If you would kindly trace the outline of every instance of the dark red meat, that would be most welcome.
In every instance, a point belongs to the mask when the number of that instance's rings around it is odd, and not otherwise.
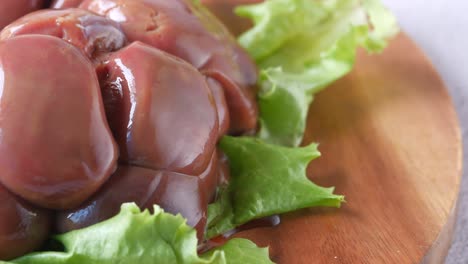
[[[99,188],[115,170],[117,157],[117,149],[105,119],[104,111],[97,78],[91,63],[80,51],[71,45],[57,38],[38,35],[28,35],[10,39],[0,43],[0,131],[0,182],[16,194],[34,204],[48,208],[60,209],[71,208],[80,204]]]
[[[173,56],[142,43],[136,42],[112,55],[106,68],[108,78],[103,83],[103,93],[109,124],[120,147],[120,160],[124,163],[158,170],[163,169],[193,175],[197,175],[204,171],[210,160],[218,138],[218,118],[213,97],[204,78],[197,70],[187,63]]]
[[[143,209],[151,209],[156,203],[168,212],[184,216],[202,240],[205,231],[208,204],[215,200],[218,188],[230,181],[227,157],[215,147],[219,139],[227,134],[250,134],[256,132],[257,120],[256,86],[257,72],[255,65],[229,32],[213,15],[190,0],[0,0],[0,256],[0,260],[8,260],[39,248],[50,232],[51,216],[49,209],[56,209],[55,230],[61,233],[89,226],[118,214],[122,203],[133,202]],[[47,6],[54,9],[37,10]]]
[[[63,211],[58,214],[57,221],[57,228],[59,232],[65,232],[89,226],[107,219],[115,215],[119,212],[120,208],[123,203],[132,202],[136,203],[140,208],[147,209],[152,209],[154,204],[158,204],[168,212],[175,214],[179,213],[187,219],[187,223],[196,228],[200,238],[203,237],[206,221],[206,216],[207,204],[205,201],[204,193],[200,188],[199,178],[172,172],[151,170],[137,167],[127,166],[119,166],[118,170],[100,191],[86,202],[76,209]]]
[[[0,34],[0,41],[20,35],[38,34],[54,36],[63,39],[81,50],[90,58],[98,58],[110,52],[115,51],[123,47],[126,43],[126,39],[118,24],[114,22],[97,15],[93,14],[88,11],[79,9],[68,9],[66,10],[43,10],[31,13],[23,17],[6,27]]]
[[[9,260],[23,255],[37,249],[42,245],[49,235],[51,221],[50,212],[33,206],[27,203],[10,193],[7,189],[0,185],[0,256],[0,260]]]
[[[216,79],[223,87],[230,114],[230,132],[235,134],[247,132],[251,132],[256,129],[257,121],[257,107],[255,97],[256,91],[255,86],[257,79],[257,72],[254,64],[247,55],[238,45],[222,24],[207,12],[183,0],[86,0],[79,6],[102,15],[121,24],[124,31],[130,41],[141,41],[159,49],[163,50],[187,61],[210,77]]]

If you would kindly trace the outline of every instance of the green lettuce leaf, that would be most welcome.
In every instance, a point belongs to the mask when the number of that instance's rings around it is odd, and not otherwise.
[[[344,199],[343,196],[333,194],[334,189],[320,187],[311,182],[306,175],[306,169],[310,161],[320,156],[315,143],[306,147],[298,148],[290,148],[266,143],[259,139],[248,137],[224,137],[219,145],[229,158],[231,171],[231,178],[229,186],[222,191],[218,200],[209,206],[208,214],[209,218],[207,237],[214,237],[252,220],[264,217],[293,211],[304,208],[316,206],[324,206],[339,207]]]
[[[305,129],[308,110],[315,94],[331,83],[348,73],[354,66],[357,48],[362,47],[371,52],[380,52],[387,44],[387,40],[398,32],[395,17],[382,6],[379,0],[270,0],[259,4],[238,7],[235,12],[241,16],[251,18],[255,26],[240,36],[239,41],[256,61],[261,70],[259,102],[261,129],[258,136],[268,142],[288,146],[297,146],[301,143]]]
[[[153,215],[148,210],[142,211],[134,204],[123,204],[120,214],[110,219],[90,227],[60,235],[55,237],[58,242],[62,243],[65,248],[64,252],[43,252],[30,254],[10,262],[16,264],[102,264],[112,263],[129,264],[139,263],[143,264],[174,263],[200,264],[211,263],[222,264],[253,263],[272,263],[268,256],[268,249],[261,249],[251,242],[243,239],[233,239],[219,249],[215,249],[201,256],[197,252],[197,244],[196,231],[186,224],[186,220],[180,215],[175,216],[164,212],[161,208],[155,205]]]
[[[235,238],[230,240],[224,245],[218,248],[211,252],[204,254],[204,257],[210,258],[219,251],[224,253],[227,264],[269,264],[273,263],[269,258],[269,253],[267,248],[259,248],[252,242],[246,239],[241,239]]]

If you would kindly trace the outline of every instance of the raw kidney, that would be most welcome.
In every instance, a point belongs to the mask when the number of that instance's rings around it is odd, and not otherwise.
[[[100,62],[106,58],[100,58],[123,47],[126,43],[126,39],[124,34],[121,30],[119,24],[85,10],[77,9],[67,9],[65,10],[43,10],[31,13],[23,17],[6,27],[0,34],[0,40],[5,40],[16,36],[23,35],[37,34],[53,36],[64,40],[78,48],[91,59],[98,59]]]
[[[75,47],[58,38],[38,35],[26,35],[0,42],[0,173],[0,182],[13,192],[32,203],[46,208],[59,209],[71,208],[80,204],[92,195],[108,178],[115,171],[118,151],[106,121],[99,85],[92,63]]]
[[[204,77],[194,68],[189,64],[171,55],[140,42],[136,42],[112,55],[105,69],[107,78],[102,81],[104,102],[110,126],[120,147],[120,161],[126,164],[160,170],[167,170],[192,175],[198,175],[208,166],[218,138],[218,119],[215,102]]]
[[[119,166],[117,171],[99,192],[82,205],[72,210],[64,211],[59,212],[57,218],[57,228],[60,233],[82,228],[92,225],[112,217],[118,213],[122,204],[129,202],[133,202],[143,209],[152,209],[154,204],[158,204],[166,211],[175,214],[179,213],[187,219],[187,223],[196,228],[200,238],[203,237],[206,220],[206,215],[207,205],[204,191],[201,189],[198,177],[195,177],[172,172],[151,170],[138,167],[128,166]]]
[[[0,184],[0,256],[0,260],[9,260],[23,255],[37,249],[41,246],[44,241],[48,238],[51,224],[51,212],[33,206],[25,202],[11,193]]]
[[[257,107],[255,99],[257,75],[256,67],[246,53],[241,49],[225,27],[209,13],[185,0],[86,0],[79,6],[104,16],[121,24],[124,31],[130,41],[140,41],[179,57],[190,63],[208,76],[218,81],[223,88],[230,114],[230,132],[236,134],[255,131],[257,123]]]

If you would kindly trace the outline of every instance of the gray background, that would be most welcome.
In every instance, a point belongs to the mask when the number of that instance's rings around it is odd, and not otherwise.
[[[396,15],[403,30],[407,32],[419,45],[430,58],[444,80],[451,94],[459,116],[464,140],[464,166],[468,166],[468,0],[383,0],[386,4]],[[459,200],[459,214],[453,244],[446,261],[447,264],[468,264],[468,227],[466,227],[468,220],[468,168],[464,172]]]

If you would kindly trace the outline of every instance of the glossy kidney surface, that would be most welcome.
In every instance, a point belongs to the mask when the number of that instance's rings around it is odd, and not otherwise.
[[[91,63],[80,51],[69,44],[57,38],[37,35],[30,35],[13,38],[0,43],[0,180],[7,188],[34,204],[49,208],[60,209],[76,206],[85,200],[101,186],[114,171],[117,158],[117,149],[107,124],[97,79]]]
[[[51,216],[50,212],[33,206],[25,202],[11,193],[0,184],[0,256],[0,260],[9,260],[20,256],[34,250],[38,249],[49,236],[51,221]]]
[[[82,51],[91,59],[99,59],[104,56],[123,47],[126,43],[126,38],[119,25],[114,22],[85,10],[79,9],[67,9],[65,10],[42,10],[28,14],[6,27],[0,34],[0,41],[21,35],[28,35],[35,34],[48,35],[60,38],[75,46]]]
[[[201,189],[199,179],[195,177],[172,172],[151,170],[138,167],[128,166],[119,166],[118,170],[100,191],[79,207],[72,210],[63,211],[58,214],[57,223],[57,228],[59,233],[86,227],[104,220],[116,215],[119,211],[122,204],[128,202],[134,202],[141,208],[148,209],[152,209],[154,204],[158,204],[168,212],[175,214],[179,213],[187,219],[189,225],[194,226],[197,230],[199,237],[203,237],[206,220],[207,203],[205,201],[204,193]]]
[[[215,103],[204,77],[197,70],[187,63],[162,51],[153,48],[142,43],[136,42],[114,54],[110,59],[106,67],[108,77],[103,83],[103,93],[109,124],[120,147],[120,160],[124,163],[158,170],[163,169],[193,175],[199,174],[207,167],[216,144],[218,132],[218,120]]]
[[[223,88],[230,113],[230,133],[236,133],[250,132],[256,129],[257,117],[257,107],[255,98],[256,90],[257,72],[254,64],[245,52],[238,45],[222,24],[210,14],[188,1],[180,0],[86,0],[79,6],[102,15],[121,24],[124,31],[130,41],[141,41],[157,48],[163,50],[187,61],[207,75],[219,81]]]

